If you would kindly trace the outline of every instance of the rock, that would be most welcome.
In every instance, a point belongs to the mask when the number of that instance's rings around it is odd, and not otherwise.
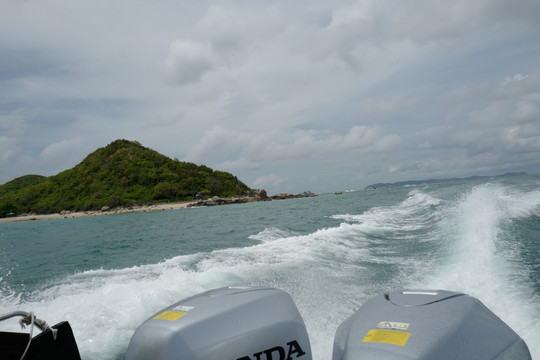
[[[110,209],[110,207],[108,206],[103,206],[101,209],[102,212],[109,211]]]
[[[318,196],[310,191],[306,191],[300,194],[295,195],[288,193],[284,193],[272,196],[268,196],[266,191],[264,189],[255,193],[255,196],[248,197],[232,198],[221,198],[215,195],[212,199],[202,200],[200,199],[190,204],[186,206],[188,207],[214,206],[218,205],[239,204],[251,202],[266,201],[287,199]]]
[[[294,198],[295,196],[291,194],[287,193],[280,193],[282,194],[273,195],[272,198],[273,199],[279,200],[283,199],[287,199]]]

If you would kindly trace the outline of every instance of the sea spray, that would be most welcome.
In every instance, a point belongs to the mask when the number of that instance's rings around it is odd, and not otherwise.
[[[519,244],[515,242],[514,236],[505,229],[514,219],[530,215],[537,210],[540,203],[540,193],[536,191],[531,193],[520,193],[501,185],[493,184],[482,184],[473,187],[460,196],[454,204],[446,209],[446,215],[440,225],[447,234],[446,241],[450,251],[435,274],[427,276],[425,281],[420,281],[416,286],[450,289],[470,294],[480,299],[525,339],[534,355],[539,351],[535,336],[540,333],[540,310],[539,295],[534,293],[534,285],[527,282],[529,269],[523,265]]]

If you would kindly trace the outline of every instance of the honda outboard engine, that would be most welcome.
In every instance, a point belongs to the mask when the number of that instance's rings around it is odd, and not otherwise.
[[[336,330],[332,360],[385,359],[493,359],[501,360],[532,359],[524,341],[509,327],[478,300],[465,294],[440,290],[436,291],[395,291],[380,295],[370,300]]]
[[[213,290],[181,301],[159,312],[147,320],[137,329],[130,342],[125,355],[125,360],[144,360],[148,359],[163,360],[203,360],[308,360],[312,359],[310,344],[303,320],[289,294],[281,290],[271,288],[250,286],[248,287],[232,287]]]

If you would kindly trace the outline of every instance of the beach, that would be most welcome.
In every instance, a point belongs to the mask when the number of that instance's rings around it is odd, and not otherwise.
[[[146,212],[181,209],[189,207],[192,204],[197,202],[195,201],[186,201],[188,202],[166,203],[158,204],[122,207],[104,210],[80,211],[63,211],[59,213],[45,214],[25,214],[18,216],[0,218],[0,223],[6,223],[26,221],[49,220],[97,216],[111,215],[142,212]]]
[[[287,193],[269,196],[248,196],[224,198],[215,197],[203,200],[195,200],[189,201],[154,204],[146,205],[135,205],[127,207],[110,208],[105,207],[100,210],[82,211],[74,211],[64,210],[59,213],[45,214],[24,214],[12,217],[0,218],[0,223],[6,223],[26,221],[45,220],[51,220],[58,219],[110,215],[143,212],[148,212],[166,210],[172,210],[186,208],[194,206],[212,206],[260,201],[281,200],[295,198],[310,197],[317,196],[313,193],[309,192],[305,192],[300,194],[294,195]]]

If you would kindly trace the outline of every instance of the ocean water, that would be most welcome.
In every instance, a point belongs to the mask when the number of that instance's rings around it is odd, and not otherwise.
[[[316,197],[226,206],[59,220],[0,224],[0,314],[15,310],[31,311],[51,324],[64,320],[71,322],[83,359],[121,359],[136,327],[151,315],[170,304],[192,295],[218,287],[249,284],[277,287],[291,293],[307,326],[315,360],[331,359],[333,338],[337,326],[368,299],[385,291],[406,288],[441,289],[465,292],[478,298],[516,331],[527,343],[534,359],[540,359],[540,176],[521,176],[485,181],[459,181],[441,184],[345,192],[341,195],[323,194]],[[0,329],[9,331],[11,325],[3,322]]]

